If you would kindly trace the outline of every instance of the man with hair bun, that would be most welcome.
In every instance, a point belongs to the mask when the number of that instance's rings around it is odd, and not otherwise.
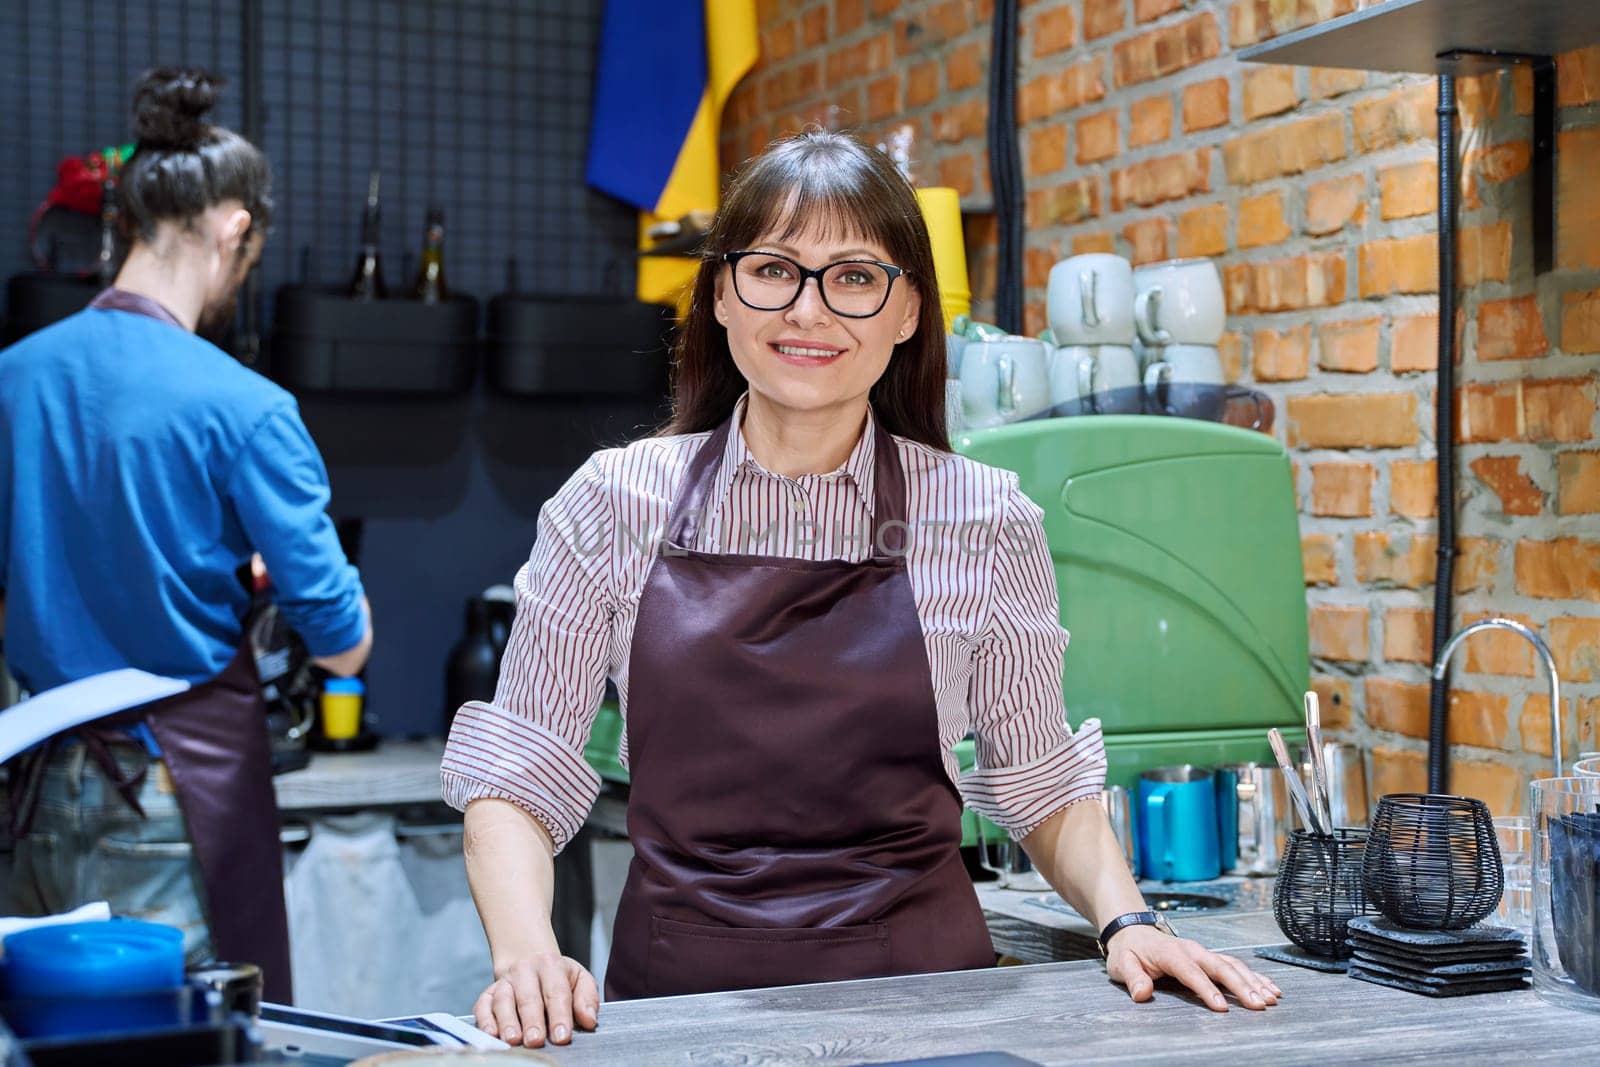
[[[243,623],[252,595],[237,575],[264,564],[280,610],[319,665],[336,675],[355,675],[367,661],[372,639],[370,614],[358,573],[346,559],[326,510],[330,495],[326,469],[290,395],[204,339],[225,327],[243,282],[260,257],[272,209],[269,166],[262,152],[240,135],[206,121],[221,83],[206,71],[165,68],[146,73],[133,94],[136,152],[123,171],[118,195],[131,249],[114,282],[83,311],[0,351],[0,626],[8,665],[32,693],[128,666],[189,682],[188,691],[54,738],[20,758],[12,769],[10,817],[18,839],[12,891],[20,906],[47,913],[106,898],[114,911],[183,927],[190,963],[216,958],[261,965],[268,1000],[292,999],[281,860],[264,705]],[[28,715],[26,702],[3,714]]]

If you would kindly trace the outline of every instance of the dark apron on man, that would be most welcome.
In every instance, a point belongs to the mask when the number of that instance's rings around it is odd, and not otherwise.
[[[292,1000],[287,916],[284,895],[279,815],[273,786],[265,707],[253,655],[246,637],[223,672],[172,697],[102,719],[73,731],[127,802],[142,816],[137,797],[145,772],[125,778],[105,744],[126,737],[125,729],[144,722],[154,735],[171,778],[201,876],[213,951],[218,960],[255,963],[262,968],[265,999],[286,1003]],[[14,834],[25,835],[53,739],[20,760],[12,788]],[[144,314],[182,328],[166,309],[146,298],[110,288],[99,295],[89,306]]]
[[[694,457],[673,502],[664,541],[642,591],[631,652],[627,722],[631,778],[627,828],[635,851],[616,919],[606,983],[608,1000],[986,967],[995,964],[993,945],[960,853],[962,803],[944,767],[930,667],[905,561],[905,479],[893,438],[876,425],[872,554],[861,563],[690,551],[732,423],[717,429]]]

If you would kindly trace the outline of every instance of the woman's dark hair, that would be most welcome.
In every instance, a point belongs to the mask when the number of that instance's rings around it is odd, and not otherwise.
[[[908,275],[901,282],[915,286],[922,299],[917,330],[896,347],[887,368],[869,394],[875,416],[887,431],[944,451],[949,447],[945,416],[946,341],[929,235],[913,189],[886,155],[846,134],[810,130],[776,142],[742,168],[731,184],[705,242],[690,309],[678,336],[673,365],[673,414],[661,434],[694,433],[714,428],[728,417],[746,385],[730,354],[726,331],[714,316],[715,284],[725,253],[743,249],[767,234],[784,240],[816,225],[824,237],[851,235],[877,242]]]
[[[251,228],[265,231],[271,217],[270,168],[262,151],[231,130],[203,121],[216,102],[223,80],[200,69],[161,68],[144,73],[134,92],[133,111],[136,146],[134,155],[122,169],[119,183],[121,212],[132,237],[152,241],[158,223],[171,219],[185,224],[211,207],[228,200],[238,200],[251,215]]]

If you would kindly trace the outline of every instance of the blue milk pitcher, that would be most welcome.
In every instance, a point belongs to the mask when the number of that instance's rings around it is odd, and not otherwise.
[[[1190,765],[1158,767],[1141,773],[1137,784],[1141,871],[1144,876],[1170,882],[1203,881],[1219,877],[1221,868],[1216,800],[1212,771]]]

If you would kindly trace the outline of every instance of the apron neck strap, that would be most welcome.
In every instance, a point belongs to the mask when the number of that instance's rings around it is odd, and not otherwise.
[[[905,476],[896,445],[891,435],[874,418],[874,496],[872,522],[871,557],[875,560],[902,558],[906,553],[908,532]],[[680,549],[690,549],[698,534],[698,519],[705,514],[707,500],[716,477],[729,435],[733,430],[731,416],[715,429],[694,456],[678,488],[668,517],[666,543]]]
[[[186,332],[187,328],[162,304],[146,296],[113,287],[109,287],[95,296],[88,306],[100,310],[117,310],[142,315],[166,323]]]

